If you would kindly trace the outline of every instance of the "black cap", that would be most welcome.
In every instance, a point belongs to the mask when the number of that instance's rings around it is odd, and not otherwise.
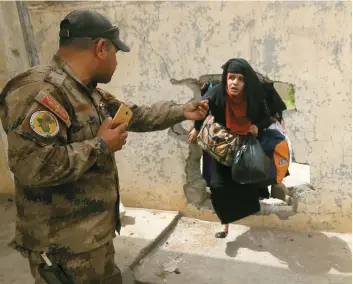
[[[81,37],[102,38],[106,38],[111,40],[117,48],[117,49],[125,52],[129,52],[130,48],[124,43],[119,39],[119,31],[118,27],[112,25],[108,19],[102,15],[96,12],[88,10],[75,10],[69,14],[61,21],[60,26],[60,32],[59,34],[60,38],[76,38]]]

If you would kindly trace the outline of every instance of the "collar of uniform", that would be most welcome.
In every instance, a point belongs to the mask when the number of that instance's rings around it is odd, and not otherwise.
[[[81,81],[74,73],[68,65],[59,55],[55,54],[53,57],[51,65],[52,68],[56,69],[56,71],[62,72],[62,71],[66,73],[68,75],[79,85],[87,91],[87,93],[91,95],[92,90],[87,86],[81,82]]]

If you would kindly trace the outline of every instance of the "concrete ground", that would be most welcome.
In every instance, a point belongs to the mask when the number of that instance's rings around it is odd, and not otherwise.
[[[114,240],[114,245],[116,253],[115,260],[120,269],[123,270],[129,269],[135,265],[157,244],[172,227],[177,222],[179,214],[178,212],[133,208],[127,208],[125,216],[122,219],[121,235],[118,235]]]
[[[251,228],[239,225],[230,225],[230,232],[226,239],[214,239],[214,233],[221,229],[220,224],[185,218],[181,218],[174,230],[165,237],[158,246],[133,269],[134,276],[140,283],[157,284],[161,283],[180,284],[196,283],[200,284],[271,283],[314,283],[323,284],[327,283],[344,284],[352,283],[351,271],[352,273],[351,235],[324,233],[310,233],[289,232]]]
[[[143,256],[151,250],[173,225],[177,220],[180,213],[177,212],[132,208],[126,208],[126,213],[122,220],[122,226],[121,235],[114,238],[114,246],[116,251],[115,260],[123,274],[124,284],[131,284],[135,283],[130,268],[140,261]],[[34,282],[30,273],[27,259],[23,258],[20,254],[6,246],[14,236],[15,228],[15,217],[16,211],[13,203],[3,199],[0,203],[0,283],[9,284],[33,284]]]
[[[219,223],[206,222],[187,218],[179,218],[176,212],[131,208],[126,208],[126,213],[122,221],[122,233],[113,240],[116,251],[116,261],[123,272],[124,284],[193,283],[197,284],[272,283],[324,283],[351,283],[351,262],[352,258],[351,249],[351,235],[318,233],[300,233],[250,228],[242,225],[231,225],[229,236],[225,239],[215,239],[213,234],[221,228]],[[27,261],[19,254],[6,246],[14,234],[15,209],[13,202],[0,202],[0,283],[9,284],[26,284],[33,283],[29,270]]]

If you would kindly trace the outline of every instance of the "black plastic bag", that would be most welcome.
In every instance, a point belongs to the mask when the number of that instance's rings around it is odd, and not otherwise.
[[[249,134],[247,142],[241,147],[235,155],[232,166],[232,179],[237,182],[243,184],[251,184],[260,182],[266,180],[270,172],[270,159],[266,155],[263,150],[260,143],[255,136]]]

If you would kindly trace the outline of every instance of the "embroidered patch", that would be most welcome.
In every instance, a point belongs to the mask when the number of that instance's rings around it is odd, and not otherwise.
[[[37,134],[42,137],[49,138],[55,137],[58,134],[59,130],[59,124],[55,116],[51,113],[47,111],[37,111],[32,114],[30,120],[30,126],[33,131]]]
[[[36,98],[37,101],[41,104],[46,107],[50,110],[56,115],[69,127],[70,127],[71,123],[69,116],[66,110],[51,96],[43,92],[40,92]]]

